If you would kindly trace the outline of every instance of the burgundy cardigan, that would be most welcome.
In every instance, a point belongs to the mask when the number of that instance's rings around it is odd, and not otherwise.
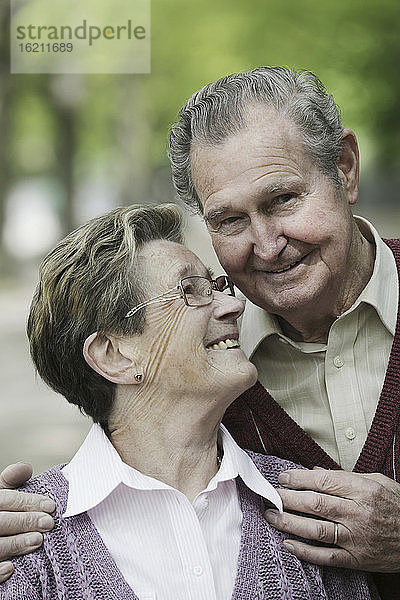
[[[241,395],[228,409],[224,418],[224,422],[231,434],[242,447],[261,453],[273,454],[311,468],[319,466],[329,469],[340,469],[338,464],[285,412],[258,381],[254,386]],[[370,430],[354,469],[355,472],[379,472],[400,482],[400,310],[398,310],[396,329],[384,383]],[[395,600],[400,598],[400,574],[374,575],[383,600]],[[400,280],[400,239],[384,240],[394,254]]]

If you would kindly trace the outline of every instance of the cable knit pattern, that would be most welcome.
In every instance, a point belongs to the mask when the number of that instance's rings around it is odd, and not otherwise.
[[[61,472],[62,464],[33,479],[24,489],[31,492],[45,493],[56,501],[55,529],[45,536],[44,546],[38,552],[14,559],[15,573],[0,589],[0,600],[138,600],[134,592],[125,581],[86,512],[63,520],[68,494],[68,483]],[[288,552],[282,544],[285,535],[271,527],[263,518],[264,500],[255,494],[239,479],[238,488],[243,517],[242,532],[237,571],[232,600],[348,600],[378,600],[377,595],[374,588],[364,575],[344,570],[325,569],[300,561]],[[249,452],[252,459],[266,478],[276,487],[278,474],[294,464],[269,456],[263,456]]]
[[[311,468],[319,466],[329,469],[340,469],[339,465],[286,413],[258,381],[253,387],[242,395],[228,408],[223,421],[230,432],[240,446],[259,452],[265,452],[279,456]],[[400,310],[398,310],[396,329],[384,383],[370,430],[363,448],[354,468],[355,472],[379,472],[400,482]],[[375,577],[383,600],[398,600],[400,596],[400,574],[382,575],[378,573]],[[385,240],[394,255],[400,279],[400,239]]]

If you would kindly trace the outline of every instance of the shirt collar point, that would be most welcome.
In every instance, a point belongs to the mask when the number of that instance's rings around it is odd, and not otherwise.
[[[277,491],[268,480],[264,477],[250,457],[243,449],[239,447],[225,426],[221,424],[221,435],[224,451],[224,460],[226,455],[226,460],[231,466],[232,472],[235,472],[235,477],[239,476],[245,485],[255,493],[261,496],[274,504],[279,511],[283,511],[282,501]],[[224,466],[222,461],[221,468]]]

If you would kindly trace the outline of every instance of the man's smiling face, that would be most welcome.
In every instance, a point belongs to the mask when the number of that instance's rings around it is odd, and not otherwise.
[[[195,187],[203,206],[205,219],[221,264],[235,283],[250,300],[270,312],[284,316],[294,308],[310,309],[317,302],[335,305],[339,291],[349,278],[348,261],[352,243],[352,217],[349,204],[356,202],[353,196],[336,187],[333,181],[322,173],[304,149],[300,132],[291,119],[263,105],[252,105],[247,108],[245,125],[239,133],[230,136],[220,144],[211,146],[193,142],[191,154],[191,170]]]

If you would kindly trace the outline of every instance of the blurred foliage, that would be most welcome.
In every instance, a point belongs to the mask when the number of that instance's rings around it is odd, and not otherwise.
[[[199,3],[189,3],[184,0],[169,2],[153,1],[153,65],[152,76],[146,83],[144,92],[152,107],[152,129],[159,137],[155,142],[153,156],[162,161],[161,147],[165,136],[165,125],[173,119],[177,109],[194,90],[225,74],[262,65],[285,65],[299,69],[309,69],[316,72],[341,106],[345,125],[353,127],[369,138],[374,139],[374,160],[382,165],[399,166],[399,152],[393,154],[393,148],[399,148],[400,122],[397,105],[400,88],[398,73],[400,54],[400,3],[396,0],[337,0],[333,2],[319,2],[315,0],[285,0],[278,2],[251,0],[246,3],[240,0],[206,0]],[[171,33],[166,40],[166,29]]]
[[[180,107],[195,89],[225,74],[262,65],[283,65],[315,71],[333,94],[342,111],[344,124],[355,129],[361,141],[364,165],[377,172],[394,174],[400,167],[400,121],[397,100],[400,95],[400,79],[398,75],[400,52],[399,20],[400,4],[397,0],[339,0],[333,2],[321,2],[317,0],[248,0],[204,0],[197,2],[182,0],[152,0],[152,75],[10,75],[7,30],[8,7],[4,0],[0,6],[0,133],[2,141],[0,155],[0,213],[2,218],[7,192],[18,180],[29,177],[47,177],[60,183],[63,194],[58,204],[64,229],[70,229],[79,218],[76,205],[77,189],[99,171],[104,179],[113,182],[115,194],[122,202],[170,200],[172,194],[165,151],[168,128],[175,119]]]

